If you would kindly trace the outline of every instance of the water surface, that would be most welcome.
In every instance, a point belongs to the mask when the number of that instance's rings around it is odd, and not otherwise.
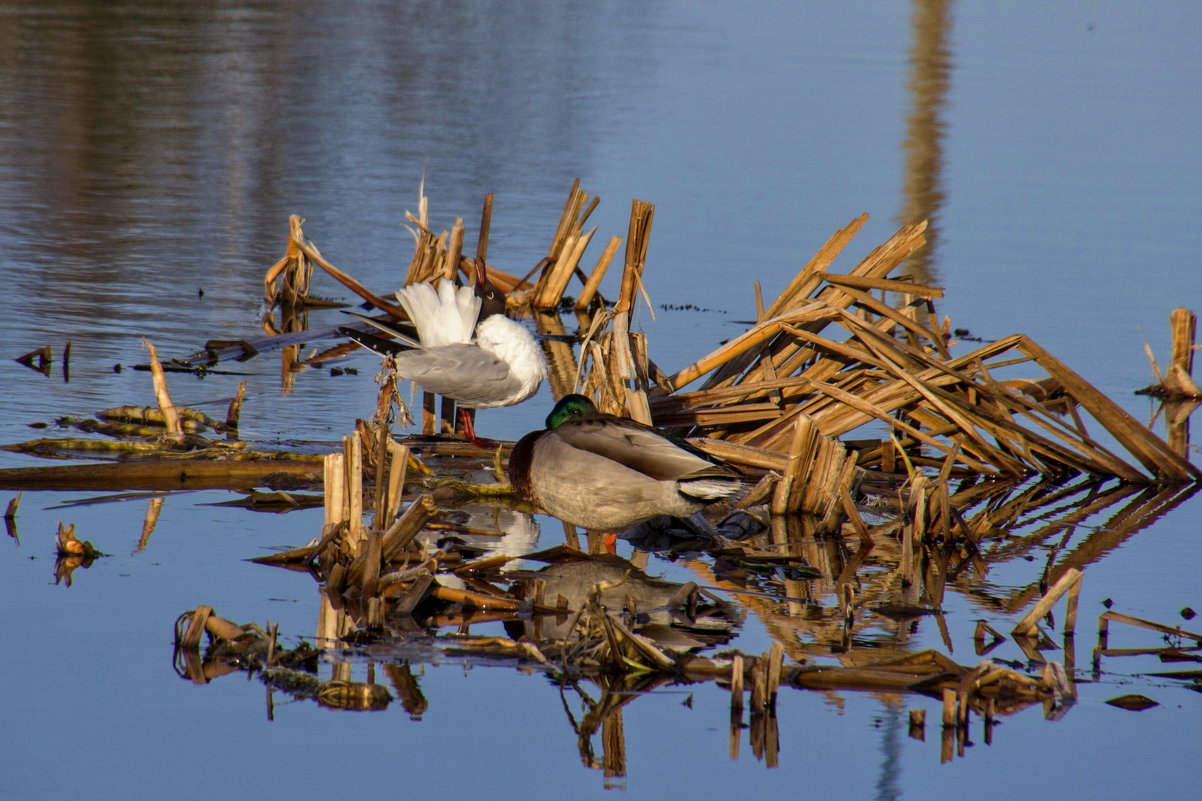
[[[770,299],[835,230],[866,210],[872,219],[834,268],[842,270],[918,215],[932,219],[932,245],[913,269],[948,293],[938,310],[984,338],[1026,332],[1143,420],[1154,408],[1130,392],[1152,381],[1142,343],[1167,356],[1169,310],[1202,307],[1202,280],[1193,264],[1202,245],[1202,159],[1195,137],[1202,124],[1202,11],[1192,5],[900,3],[766,4],[482,2],[446,3],[0,3],[0,271],[6,279],[0,325],[0,441],[29,439],[28,423],[152,400],[146,374],[112,367],[145,361],[144,337],[167,355],[186,355],[211,338],[258,337],[262,273],[282,255],[291,213],[327,258],[381,292],[400,283],[412,249],[403,221],[424,179],[436,231],[465,218],[471,249],[483,194],[496,192],[489,260],[522,275],[544,255],[572,179],[600,198],[598,240],[623,234],[632,197],[657,204],[645,282],[657,311],[639,313],[655,360],[669,373],[703,355],[754,315],[754,279]],[[211,506],[229,495],[207,491],[169,497],[151,539],[139,550],[146,499],[55,509],[88,493],[25,493],[18,518],[20,540],[1,543],[0,578],[6,588],[0,698],[11,733],[0,757],[0,796],[13,798],[246,796],[324,797],[337,788],[467,799],[500,787],[533,798],[604,796],[707,798],[780,793],[885,798],[1011,798],[1022,792],[1113,798],[1188,795],[1199,701],[1178,683],[1129,676],[1161,668],[1150,660],[1112,664],[1058,722],[1029,709],[949,763],[940,764],[937,724],[922,742],[905,736],[908,709],[939,710],[925,697],[791,691],[781,695],[781,766],[768,770],[744,742],[739,759],[728,757],[727,695],[712,685],[649,694],[624,710],[626,777],[584,767],[558,690],[540,676],[443,660],[416,668],[430,708],[416,722],[400,709],[351,715],[279,700],[268,721],[262,684],[233,677],[194,687],[171,670],[171,625],[178,613],[203,603],[240,622],[274,620],[292,640],[314,633],[317,591],[308,577],[242,562],[273,547],[301,545],[319,530],[319,511],[276,516]],[[358,377],[306,371],[284,385],[276,360],[247,362],[243,375],[172,379],[176,401],[220,413],[240,377],[250,380],[243,435],[268,442],[333,442],[372,410],[374,360],[357,356]],[[1086,670],[1092,622],[1108,598],[1123,612],[1173,624],[1184,606],[1198,607],[1197,497],[1096,556],[1085,572],[1077,665]],[[1007,632],[1020,613],[949,591],[946,614],[955,660],[971,665],[973,620]],[[53,584],[53,530],[64,519],[111,556],[75,573],[73,587]],[[1002,597],[1034,584],[1060,547],[1052,537],[1030,556],[997,567],[986,590]],[[546,389],[527,405],[480,415],[489,435],[512,439],[539,425],[551,400]],[[21,368],[13,356],[72,341],[70,382]],[[912,629],[874,632],[882,644],[946,649],[937,628],[925,618]],[[1067,551],[1094,532],[1121,525],[1120,504],[1066,535]],[[774,634],[752,614],[738,646],[764,651]],[[1162,704],[1139,714],[1101,703],[1134,690]],[[689,568],[652,560],[651,569],[683,581]],[[542,546],[560,541],[559,524],[541,517]],[[990,656],[1023,661],[1009,641]],[[345,298],[340,286],[319,277],[320,292]],[[310,323],[328,326],[338,314],[319,311]],[[0,467],[32,462],[0,452]]]

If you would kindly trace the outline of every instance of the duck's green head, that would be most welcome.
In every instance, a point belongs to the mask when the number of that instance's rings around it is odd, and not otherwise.
[[[578,418],[597,413],[596,405],[587,397],[579,394],[569,394],[559,400],[546,419],[546,429],[555,429],[569,419]]]

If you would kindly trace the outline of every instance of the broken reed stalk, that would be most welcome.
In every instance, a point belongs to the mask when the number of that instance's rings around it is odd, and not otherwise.
[[[775,712],[778,693],[782,675],[784,652],[784,645],[778,640],[774,640],[769,651],[765,656],[767,663],[766,681],[767,685],[767,694],[765,700],[765,706],[768,711]]]
[[[227,415],[225,424],[230,438],[236,438],[242,408],[245,396],[247,386],[247,382],[244,378],[238,385],[235,395],[231,400],[227,410]]]
[[[557,258],[550,262],[539,281],[532,304],[535,309],[544,310],[556,308],[565,291],[572,276],[577,272],[580,259],[596,231],[595,227],[586,233],[574,231],[567,236],[563,242]]]
[[[358,436],[351,435],[343,438],[345,481],[346,492],[344,498],[347,510],[346,517],[354,553],[358,552],[364,532],[363,519],[363,454],[362,443]]]
[[[598,396],[598,407],[610,413],[622,414],[648,425],[652,422],[648,393],[652,368],[647,355],[644,335],[630,332],[630,321],[641,284],[640,276],[644,266],[654,208],[652,204],[634,200],[632,206],[621,287],[614,307],[605,316],[597,315],[582,348],[581,365],[588,368],[581,392]],[[607,320],[609,329],[599,333]],[[611,239],[611,246],[616,247],[616,242]]]
[[[1202,398],[1202,388],[1192,378],[1193,357],[1197,323],[1196,315],[1188,308],[1180,307],[1173,310],[1170,315],[1171,337],[1172,347],[1170,360],[1163,382],[1165,391],[1170,398],[1179,397],[1197,399]]]
[[[739,757],[739,730],[743,728],[743,654],[737,653],[731,659],[731,760]]]
[[[5,512],[3,516],[6,521],[11,521],[15,519],[23,493],[19,492],[8,501]]]
[[[558,314],[543,312],[534,312],[536,328],[540,334],[548,335],[541,343],[546,356],[549,373],[548,379],[553,397],[560,398],[575,391],[577,378],[579,371],[573,345],[568,339],[566,329],[561,318]]]
[[[812,420],[807,417],[799,415],[795,421],[793,443],[790,449],[784,474],[778,481],[774,492],[770,510],[772,514],[784,514],[792,509],[796,509],[799,503],[799,489],[806,479],[806,470],[811,466],[816,448],[818,435],[817,429]]]
[[[1112,621],[1150,630],[1172,637],[1192,639],[1200,646],[1202,646],[1202,634],[1194,633],[1184,630],[1179,626],[1174,627],[1121,613],[1109,609],[1099,616],[1099,649],[1108,650],[1109,623]]]
[[[52,350],[50,346],[46,345],[15,358],[14,360],[22,365],[38,371],[48,376],[50,372],[50,366],[53,362]],[[34,364],[36,359],[37,365]]]
[[[136,551],[143,551],[146,547],[159,519],[165,498],[161,497],[150,498],[144,520],[141,535],[135,548]]]
[[[641,285],[642,273],[644,269],[655,208],[653,204],[635,199],[632,203],[627,236],[624,269],[615,309],[617,313],[632,313],[635,303],[635,295]]]
[[[1064,386],[1078,404],[1084,408],[1158,479],[1181,482],[1202,480],[1202,471],[1175,453],[1158,437],[1129,414],[1049,353],[1023,335],[1017,348],[1033,359]]]
[[[329,275],[376,308],[402,318],[406,318],[404,310],[399,305],[373,293],[349,275],[343,272],[326,260],[310,245],[302,241],[297,241],[297,247],[315,264],[320,267]]]
[[[592,272],[589,276],[573,308],[578,312],[582,312],[588,308],[597,294],[601,282],[604,277],[621,242],[621,238],[615,235],[611,237]]]
[[[820,282],[814,279],[814,275],[825,270],[868,220],[868,214],[863,213],[829,238],[808,263],[799,272],[761,316],[760,321],[781,315],[788,307],[795,305],[802,298],[808,297],[818,286]]]
[[[401,502],[410,455],[410,451],[408,447],[389,437],[386,446],[389,457],[388,475],[385,491],[384,520],[389,521],[394,520],[399,510]]]
[[[450,240],[446,251],[441,275],[444,280],[455,281],[457,276],[462,253],[465,230],[462,218],[457,218],[450,234]]]
[[[302,237],[301,230],[302,219],[296,215],[291,215],[289,219],[289,237],[284,256],[265,273],[263,281],[264,287],[264,299],[270,308],[281,302],[295,306],[298,297],[308,293],[308,283],[305,276],[311,276],[311,269],[306,270],[304,263],[304,256],[295,245],[294,240]],[[278,281],[280,288],[275,287]]]
[[[531,302],[533,308],[537,310],[551,310],[557,307],[572,275],[580,272],[577,265],[595,230],[585,234],[582,227],[599,202],[599,198],[593,198],[590,202],[587,194],[580,189],[580,181],[578,177],[573,183],[545,259],[541,263],[543,268],[535,285]]]
[[[405,217],[414,227],[406,226],[415,239],[415,249],[403,285],[420,282],[429,282],[439,277],[445,261],[446,245],[446,237],[435,236],[429,228],[429,215],[428,198],[424,191],[424,177],[419,187],[418,212],[417,216],[406,210]]]
[[[945,470],[951,469],[951,459],[970,471],[1015,476],[1060,470],[1115,475],[1129,481],[1146,481],[1144,474],[1093,443],[1079,421],[1071,426],[1027,396],[1019,395],[990,378],[983,361],[1016,347],[1050,371],[1050,380],[1062,385],[1161,479],[1182,481],[1196,472],[1147,429],[1117,413],[1115,406],[1023,336],[1010,337],[962,357],[948,358],[944,332],[929,330],[852,286],[841,286],[823,302],[813,304],[809,321],[768,320],[667,381],[675,389],[713,369],[707,391],[724,393],[746,388],[742,403],[712,395],[711,406],[704,408],[707,389],[659,401],[661,409],[688,402],[691,412],[669,415],[711,429],[710,434],[779,451],[788,450],[793,414],[779,412],[784,389],[803,402],[791,408],[811,414],[824,434],[835,437],[873,418],[887,422],[909,438],[942,450]],[[834,321],[850,332],[852,339],[844,345],[812,332]],[[880,322],[871,323],[841,308],[845,301],[872,312]],[[874,278],[861,283],[881,282],[917,294],[935,295],[939,292]],[[785,377],[771,353],[792,354],[778,364],[791,370],[810,365],[801,376]],[[759,430],[742,434],[731,429],[759,419],[766,422]],[[901,251],[886,247],[876,265],[886,264]],[[899,325],[909,339],[901,342],[888,332]],[[827,399],[797,393],[803,387],[823,393]],[[781,399],[774,403],[751,403],[754,396]],[[873,458],[885,462],[891,453],[882,447]],[[885,369],[892,381],[883,384],[875,371]],[[899,410],[928,433],[894,415]],[[960,443],[952,448],[939,438],[947,436]],[[797,345],[785,344],[791,336],[805,340]],[[758,370],[748,358],[761,361]],[[924,346],[941,354],[937,359]]]
[[[798,275],[766,313],[770,318],[784,313],[792,306],[815,300],[834,308],[844,308],[852,304],[853,296],[848,292],[832,286],[822,287],[822,280],[817,277],[866,221],[868,215],[863,215],[845,229],[837,233]],[[884,276],[925,243],[926,221],[917,224],[904,226],[888,241],[873,251],[852,270],[850,275],[873,278]],[[704,388],[723,386],[736,381],[751,363],[754,354],[747,354],[725,365],[707,380]],[[772,345],[773,359],[786,360],[796,353],[798,349],[784,341]],[[818,330],[826,323],[820,321],[808,326],[806,330]]]
[[[346,487],[345,454],[340,452],[325,454],[323,461],[324,519],[323,529],[347,522],[349,515],[346,499]]]
[[[489,242],[494,194],[490,192],[485,195],[482,208],[481,219],[477,240],[476,253],[476,260],[481,264],[486,263]]]
[[[1075,625],[1076,599],[1083,573],[1079,569],[1069,567],[1048,591],[1014,627],[1011,633],[1016,637],[1030,636],[1036,633],[1038,620],[1045,616],[1059,598],[1067,592],[1071,592],[1069,613],[1066,617],[1065,630],[1067,634],[1072,632],[1072,624]]]
[[[168,436],[178,440],[182,440],[183,432],[178,414],[171,399],[167,386],[164,372],[157,356],[157,351],[154,345],[148,340],[142,340],[149,353],[154,392],[163,415]]]
[[[431,495],[423,494],[413,501],[405,512],[389,528],[384,534],[382,542],[382,558],[385,563],[390,563],[400,557],[412,541],[437,514],[437,505]]]
[[[730,755],[733,760],[738,757],[743,721],[744,695],[744,658],[741,653],[737,653],[731,658],[730,671],[730,735],[729,742]]]
[[[611,388],[615,396],[620,399],[626,415],[646,425],[651,425],[652,421],[646,391],[645,371],[636,368],[631,340],[632,335],[629,329],[630,315],[629,310],[624,312],[615,312],[607,342],[610,352],[609,364],[613,367],[613,381]]]
[[[815,306],[792,310],[758,323],[751,329],[726,343],[707,356],[684,368],[669,378],[668,385],[665,389],[671,392],[676,391],[704,375],[750,352],[771,340],[782,331],[786,324],[814,318],[816,312],[825,318],[835,316],[833,311]],[[709,389],[708,382],[704,389]]]
[[[216,615],[213,608],[208,606],[199,606],[194,610],[186,612],[176,620],[176,646],[188,650],[197,650],[206,631],[213,640],[234,640],[246,633],[248,626],[240,626]],[[187,628],[183,626],[187,620]]]
[[[548,251],[548,258],[554,261],[563,257],[566,242],[572,234],[580,235],[585,224],[600,202],[600,197],[591,198],[580,189],[580,179],[576,178],[570,190],[568,199],[556,233]]]
[[[943,298],[943,289],[939,287],[933,287],[900,280],[864,276],[846,275],[821,271],[814,271],[813,276],[830,284],[844,288],[852,288],[861,290],[874,289],[929,298]]]

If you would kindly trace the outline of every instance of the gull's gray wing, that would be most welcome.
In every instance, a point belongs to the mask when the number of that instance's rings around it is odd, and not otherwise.
[[[415,381],[428,391],[447,396],[468,407],[485,407],[506,405],[510,398],[521,389],[520,381],[514,377],[506,364],[473,344],[455,344],[407,351],[396,356],[398,372],[404,378]]]

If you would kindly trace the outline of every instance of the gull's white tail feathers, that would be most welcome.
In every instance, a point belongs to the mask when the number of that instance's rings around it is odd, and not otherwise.
[[[456,288],[451,281],[440,280],[437,290],[429,283],[423,282],[408,285],[397,291],[396,296],[414,323],[421,343],[426,348],[455,344],[467,344],[472,342],[481,304],[481,300],[468,285]]]

